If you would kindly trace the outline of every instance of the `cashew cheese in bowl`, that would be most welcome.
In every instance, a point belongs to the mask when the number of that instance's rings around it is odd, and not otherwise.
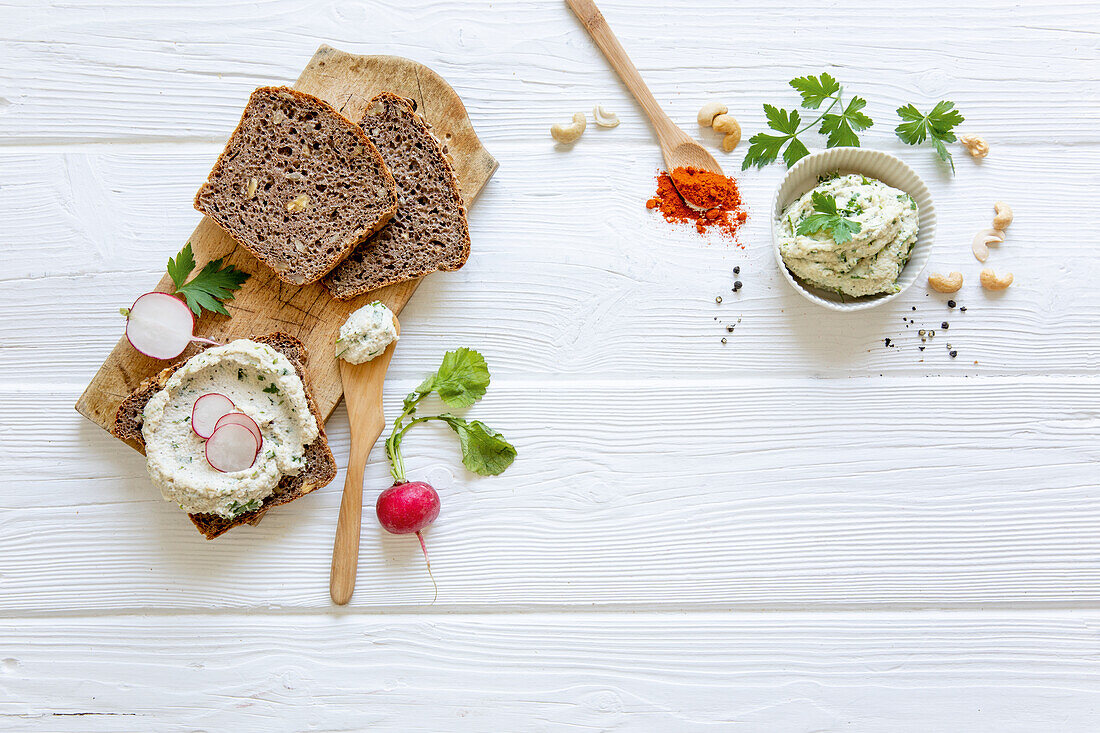
[[[897,279],[908,260],[917,237],[918,206],[911,196],[880,181],[860,174],[824,176],[824,180],[787,207],[780,225],[779,251],[785,265],[797,276],[814,287],[856,297],[898,291]]]
[[[886,153],[856,148],[836,148],[805,157],[792,168],[777,190],[773,208],[773,235],[777,262],[790,285],[806,299],[833,310],[856,310],[871,307],[895,298],[916,280],[928,260],[935,230],[935,214],[928,190],[912,170],[896,158]]]
[[[186,361],[144,407],[142,431],[150,477],[166,500],[176,502],[186,513],[210,513],[229,518],[258,507],[276,488],[284,475],[297,475],[305,465],[305,449],[318,438],[319,428],[306,396],[304,386],[291,361],[271,347],[244,338],[204,351]],[[207,462],[206,441],[191,428],[195,400],[208,394],[220,394],[230,399],[235,409],[253,420],[261,433],[255,462],[245,470],[222,472]]]
[[[336,357],[357,365],[369,361],[382,354],[389,345],[399,339],[394,314],[388,307],[379,301],[375,301],[354,311],[341,327],[336,342]]]

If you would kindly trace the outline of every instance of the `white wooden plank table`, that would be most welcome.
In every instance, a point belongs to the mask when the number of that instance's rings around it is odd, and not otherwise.
[[[690,133],[702,100],[725,99],[749,135],[763,128],[762,102],[794,106],[788,78],[827,70],[867,100],[875,123],[864,144],[901,155],[931,186],[941,226],[931,268],[966,272],[961,313],[921,286],[874,312],[837,316],[805,303],[783,283],[772,259],[766,209],[783,167],[737,173],[745,145],[722,162],[738,176],[752,213],[742,249],[667,227],[643,207],[661,159],[652,134],[565,4],[347,0],[175,1],[0,0],[0,559],[0,731],[351,730],[1093,731],[1100,727],[1100,247],[1096,226],[1100,172],[1100,14],[1094,1],[1035,3],[749,2],[605,1],[602,8],[661,102]],[[428,535],[441,594],[436,604],[415,543],[365,522],[357,592],[349,608],[331,606],[326,585],[342,475],[329,488],[210,543],[149,486],[141,457],[77,416],[71,406],[119,335],[118,308],[153,283],[196,223],[190,201],[254,86],[292,81],[320,42],[353,52],[402,54],[433,67],[457,89],[500,169],[470,213],[474,253],[462,272],[429,277],[407,309],[386,395],[390,411],[447,349],[466,344],[485,353],[494,376],[487,399],[472,411],[512,438],[521,456],[504,476],[484,480],[463,471],[450,437],[427,428],[407,439],[409,471],[441,489],[444,513]],[[993,152],[978,166],[956,147],[957,176],[948,176],[929,150],[904,147],[892,135],[895,107],[953,99]],[[968,242],[1000,198],[1013,204],[1017,218],[991,262],[1017,279],[1000,297],[982,292]],[[590,129],[570,152],[555,148],[547,127],[599,102],[621,113],[617,130]],[[347,420],[341,408],[329,423],[335,455],[347,460]],[[385,458],[377,449],[367,470],[368,498],[387,484]],[[919,353],[918,327],[941,332]],[[745,288],[730,293],[735,264]]]

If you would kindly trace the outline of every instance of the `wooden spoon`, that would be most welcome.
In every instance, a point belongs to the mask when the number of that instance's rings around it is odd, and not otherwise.
[[[388,346],[382,354],[365,363],[355,364],[339,359],[339,366],[351,431],[351,449],[335,538],[330,579],[330,595],[335,604],[344,605],[349,601],[354,591],[359,551],[363,494],[363,474],[370,451],[385,427],[382,399],[384,379],[397,342]],[[395,315],[394,320],[396,330],[400,335],[400,324]]]
[[[670,173],[678,167],[692,167],[723,175],[722,168],[711,154],[676,125],[660,107],[594,2],[590,0],[565,0],[648,117],[657,135],[666,165]],[[689,205],[698,210],[698,206],[686,201]]]

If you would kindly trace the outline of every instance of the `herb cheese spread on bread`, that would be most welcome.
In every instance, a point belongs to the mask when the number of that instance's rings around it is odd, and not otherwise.
[[[299,474],[305,465],[306,447],[317,439],[320,430],[307,398],[303,382],[290,360],[270,346],[245,339],[207,350],[189,359],[165,381],[163,388],[150,398],[143,411],[142,433],[150,476],[166,500],[173,501],[188,513],[213,514],[229,519],[256,508],[273,493],[284,476]],[[211,392],[229,397],[236,409],[254,420],[262,436],[255,462],[247,470],[220,472],[206,460],[204,441],[192,428],[191,419],[196,399]]]

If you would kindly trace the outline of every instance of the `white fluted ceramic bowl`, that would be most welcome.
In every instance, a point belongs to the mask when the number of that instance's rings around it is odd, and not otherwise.
[[[834,148],[806,156],[791,168],[776,190],[772,204],[772,229],[774,254],[780,270],[789,284],[807,300],[834,311],[852,311],[868,309],[897,298],[917,280],[926,266],[931,254],[936,226],[935,210],[927,186],[909,166],[894,156],[884,152],[860,148]],[[918,237],[910,256],[897,281],[899,289],[894,293],[853,297],[816,288],[793,275],[782,260],[779,248],[779,225],[785,208],[818,184],[819,175],[835,172],[842,174],[857,173],[879,180],[912,196],[918,207]]]

